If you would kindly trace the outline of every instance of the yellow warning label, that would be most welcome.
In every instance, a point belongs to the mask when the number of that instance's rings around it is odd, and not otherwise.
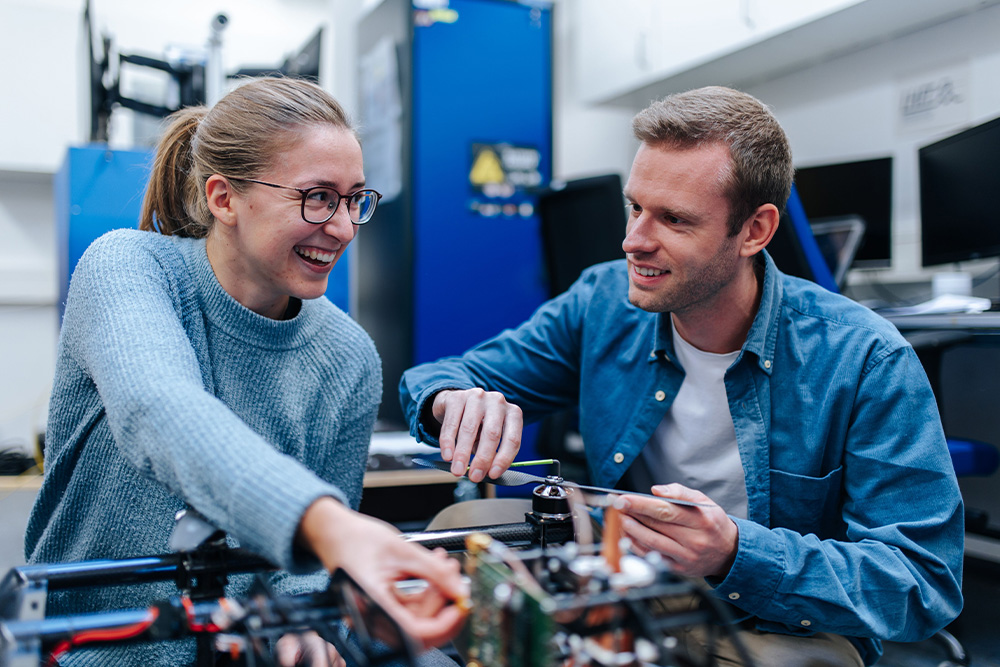
[[[469,178],[471,183],[476,186],[481,186],[487,184],[495,184],[504,183],[506,179],[505,171],[497,154],[491,147],[484,147],[477,155],[471,170]]]

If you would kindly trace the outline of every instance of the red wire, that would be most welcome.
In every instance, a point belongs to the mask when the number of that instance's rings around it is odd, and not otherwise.
[[[139,635],[150,627],[158,617],[159,609],[154,607],[149,610],[147,617],[138,623],[121,628],[84,631],[71,636],[68,640],[61,642],[50,654],[46,665],[53,667],[57,664],[57,659],[73,648],[85,643],[103,641],[107,642],[118,641],[135,637]],[[196,623],[193,604],[189,597],[183,597],[181,601],[186,613],[188,625],[191,631],[215,633],[221,632],[221,628],[213,623]]]
[[[71,649],[82,644],[99,641],[117,641],[135,637],[143,633],[155,622],[159,615],[159,608],[153,607],[148,610],[147,617],[138,623],[120,628],[88,630],[73,635],[67,640],[60,643],[49,655],[48,665],[56,665],[58,658]]]
[[[220,627],[213,623],[209,623],[203,624],[195,622],[193,604],[190,598],[184,596],[181,601],[186,613],[189,629],[195,632],[204,632],[217,633],[222,631]]]

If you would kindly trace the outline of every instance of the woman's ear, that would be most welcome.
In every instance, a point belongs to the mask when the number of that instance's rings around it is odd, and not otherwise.
[[[205,191],[208,207],[214,218],[219,222],[228,226],[236,225],[235,193],[230,182],[224,177],[218,174],[214,174],[208,178],[205,187]]]
[[[741,255],[747,257],[755,255],[767,246],[773,237],[778,227],[780,216],[778,209],[772,204],[764,204],[759,207],[752,218],[746,223],[747,234],[741,248]]]

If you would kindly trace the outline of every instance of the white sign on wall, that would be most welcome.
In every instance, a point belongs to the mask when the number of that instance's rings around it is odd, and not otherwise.
[[[899,131],[905,133],[958,125],[968,122],[971,116],[971,110],[969,84],[969,69],[967,63],[953,67],[926,72],[898,81],[897,86],[897,124]]]

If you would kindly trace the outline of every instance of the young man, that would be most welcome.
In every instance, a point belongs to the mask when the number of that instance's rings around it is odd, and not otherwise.
[[[914,352],[889,322],[847,299],[778,271],[766,252],[791,186],[793,170],[787,139],[773,115],[757,99],[730,89],[712,87],[671,96],[639,112],[632,124],[640,145],[625,190],[629,214],[623,247],[627,259],[589,268],[569,291],[542,306],[529,321],[460,356],[409,370],[401,383],[401,399],[415,435],[438,442],[458,475],[476,452],[470,477],[499,476],[517,453],[523,418],[534,420],[554,410],[578,405],[589,470],[595,483],[710,503],[710,507],[686,507],[639,496],[623,496],[624,530],[640,550],[657,550],[682,575],[705,577],[717,596],[737,607],[756,664],[871,665],[881,653],[880,639],[911,641],[929,636],[959,614],[964,531],[962,505],[932,393]]]

